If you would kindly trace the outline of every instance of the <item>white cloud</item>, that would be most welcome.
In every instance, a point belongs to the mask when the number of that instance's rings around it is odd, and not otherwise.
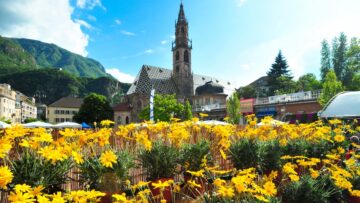
[[[247,0],[235,0],[236,2],[236,6],[239,7],[243,6],[244,4]]]
[[[83,20],[77,19],[74,20],[74,21],[79,24],[83,26],[88,29],[93,29],[93,28],[90,24]]]
[[[163,45],[167,44],[169,41],[167,40],[162,40],[160,43]]]
[[[135,77],[129,74],[127,74],[122,72],[121,73],[119,69],[115,68],[108,68],[110,69],[106,69],[106,72],[110,74],[121,82],[127,83],[131,83],[134,82]]]
[[[251,65],[247,64],[242,64],[241,66],[240,64],[240,68],[243,70],[247,70],[246,71],[251,69]]]
[[[76,3],[77,7],[81,8],[82,9],[87,9],[92,10],[94,8],[98,6],[99,7],[105,10],[107,9],[102,5],[101,0],[77,0]]]
[[[146,49],[144,53],[148,55],[149,55],[154,53],[154,50],[152,49],[148,49],[147,51]]]
[[[135,34],[135,33],[124,30],[121,30],[120,33],[127,36],[134,36]]]
[[[122,23],[122,21],[118,19],[115,19],[115,23],[118,25],[121,25]]]
[[[53,43],[71,51],[86,56],[87,54],[86,48],[88,44],[89,36],[81,31],[81,23],[73,21],[71,17],[73,10],[68,0],[58,0],[54,1],[42,0],[29,0],[25,1],[21,0],[12,0],[10,1],[0,1],[0,34],[7,37],[29,38],[49,43]]]
[[[88,19],[91,21],[96,21],[97,20],[95,16],[89,15],[88,14]]]

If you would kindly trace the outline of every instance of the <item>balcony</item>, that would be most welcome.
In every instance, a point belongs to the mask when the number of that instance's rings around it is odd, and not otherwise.
[[[283,103],[294,102],[309,101],[313,101],[317,100],[320,96],[322,90],[318,90],[314,91],[300,92],[290,94],[286,94],[273,96],[268,97],[258,98],[255,101],[255,105],[263,105],[274,104]]]
[[[204,112],[208,111],[221,110],[226,109],[226,104],[212,104],[208,105],[202,105],[204,106],[197,105],[193,107],[193,111],[196,112]]]

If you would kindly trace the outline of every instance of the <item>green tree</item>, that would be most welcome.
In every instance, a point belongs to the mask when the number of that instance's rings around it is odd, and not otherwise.
[[[248,86],[241,87],[238,89],[237,90],[237,94],[239,97],[240,98],[246,99],[250,98],[254,98],[257,97],[257,93],[255,89],[252,85],[246,85]]]
[[[309,73],[300,77],[296,83],[296,91],[312,91],[322,89],[322,87],[320,81],[317,80],[315,75],[311,73]]]
[[[360,72],[360,39],[354,38],[352,38],[350,44],[349,48],[346,54],[347,60],[346,67],[344,73],[344,77],[343,84],[346,88],[348,90],[356,90],[360,88],[357,83]]]
[[[326,76],[326,75],[331,68],[331,54],[329,45],[326,39],[322,41],[321,56],[321,70],[320,68],[321,74],[321,81],[324,81]]]
[[[24,121],[24,123],[29,123],[39,121],[37,118],[26,118]]]
[[[334,71],[330,70],[326,76],[325,80],[323,84],[323,89],[318,101],[319,101],[320,105],[324,106],[325,105],[329,102],[328,101],[338,93],[342,91],[343,91],[342,83],[341,82],[337,80],[336,75]]]
[[[286,92],[288,89],[288,85],[292,79],[293,78],[289,69],[288,70],[288,65],[286,60],[283,56],[280,50],[279,52],[276,58],[275,57],[275,62],[267,73],[268,77],[268,83],[270,87],[270,92],[268,94],[273,95],[275,91]],[[285,86],[286,90],[283,89]]]
[[[154,101],[154,120],[157,121],[169,121],[173,117],[179,118],[183,116],[184,109],[184,105],[177,101],[174,94],[172,95],[165,95],[155,94]],[[148,106],[142,110],[139,115],[139,118],[145,120],[149,120],[150,114],[150,107]]]
[[[83,103],[80,108],[78,113],[74,115],[74,120],[77,122],[82,123],[80,122],[85,122],[89,124],[93,124],[95,122],[99,123],[103,120],[113,120],[113,111],[108,100],[107,100],[105,96],[94,93],[92,93],[85,97],[85,98]]]
[[[347,41],[347,39],[346,35],[342,32],[339,37],[340,38],[335,37],[333,41],[333,51],[332,49],[333,57],[332,59],[333,63],[333,68],[337,78],[339,81],[344,82],[344,76],[346,64]]]
[[[193,117],[192,111],[192,107],[189,101],[187,100],[184,107],[184,120],[191,120]]]
[[[240,113],[240,102],[236,92],[234,92],[230,97],[227,102],[227,114],[229,118],[229,122],[233,123],[234,124],[239,124],[241,116]]]

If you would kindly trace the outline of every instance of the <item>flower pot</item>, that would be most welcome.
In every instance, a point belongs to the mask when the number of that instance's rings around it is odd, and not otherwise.
[[[149,185],[150,187],[151,192],[153,196],[156,201],[156,202],[160,202],[161,198],[161,193],[160,188],[155,188],[154,183],[159,183],[160,180],[162,183],[167,181],[169,180],[173,180],[173,178],[160,178],[153,181],[151,181]],[[166,200],[167,203],[172,203],[173,196],[172,194],[172,190],[170,186],[166,186],[162,192],[162,198]]]
[[[346,202],[351,203],[360,203],[360,197],[350,196],[348,197],[348,201]]]
[[[111,203],[112,201],[112,195],[118,193],[120,193],[121,189],[121,180],[117,177],[116,173],[105,173],[102,177],[99,185],[99,189],[102,193],[103,192],[107,194],[105,196],[101,198],[101,202],[104,203]]]

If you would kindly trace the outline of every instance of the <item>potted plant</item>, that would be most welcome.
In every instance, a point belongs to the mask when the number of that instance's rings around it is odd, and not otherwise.
[[[142,149],[139,152],[139,157],[141,164],[141,166],[145,169],[148,181],[151,181],[150,186],[152,193],[155,197],[159,196],[169,202],[172,200],[172,196],[171,187],[163,184],[164,187],[157,187],[157,185],[167,182],[171,182],[171,181],[176,173],[176,169],[179,162],[178,157],[179,157],[179,153],[178,149],[172,146],[168,146],[162,142],[158,141],[155,142],[150,150]]]
[[[72,160],[68,159],[54,163],[41,157],[35,152],[25,150],[18,159],[10,162],[10,167],[14,177],[12,182],[10,185],[10,190],[17,184],[26,184],[33,187],[40,185],[44,187],[44,192],[48,194],[55,193],[59,191],[63,191],[61,185],[65,183],[70,180],[68,174],[73,165]]]
[[[245,169],[253,167],[259,169],[259,167],[258,167],[261,162],[260,157],[261,159],[260,153],[259,155],[260,148],[259,141],[258,141],[254,139],[249,139],[245,138],[237,141],[230,146],[229,151],[231,155],[232,162],[237,169]]]
[[[203,160],[205,159],[207,163],[213,162],[210,151],[210,147],[211,143],[207,140],[202,140],[195,144],[186,144],[181,148],[180,153],[180,162],[183,167],[184,165],[184,180],[186,184],[189,181],[194,181],[199,187],[187,187],[190,189],[189,194],[190,196],[194,197],[201,194],[205,191],[205,187],[208,182],[206,177],[204,175],[204,170],[202,166]]]
[[[102,202],[111,202],[111,194],[126,190],[124,182],[129,178],[129,171],[134,165],[134,161],[133,156],[126,151],[118,151],[115,153],[116,159],[116,163],[112,164],[112,167],[107,167],[102,164],[100,160],[100,156],[89,157],[85,159],[83,163],[79,165],[81,182],[90,186],[90,188],[102,191],[108,193],[102,200]]]

